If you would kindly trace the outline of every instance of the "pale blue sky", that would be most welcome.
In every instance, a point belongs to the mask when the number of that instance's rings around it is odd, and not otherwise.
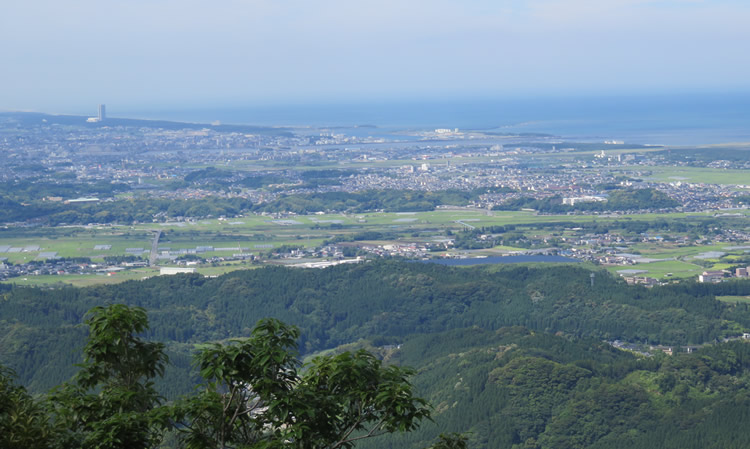
[[[750,2],[743,0],[497,0],[493,1],[395,0],[9,0],[0,3],[0,108],[68,112],[87,110],[97,103],[107,103],[111,110],[162,107],[236,105],[408,98],[431,98],[580,93],[688,90],[750,90]]]

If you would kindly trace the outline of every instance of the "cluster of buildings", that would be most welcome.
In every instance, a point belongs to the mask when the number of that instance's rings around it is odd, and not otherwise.
[[[81,274],[85,274],[96,273],[96,267],[92,268],[89,264],[60,260],[52,260],[50,261],[34,261],[29,263],[19,264],[9,264],[4,262],[0,262],[0,280],[4,280],[12,278],[27,276],[50,275]]]
[[[715,283],[722,282],[726,278],[742,278],[746,279],[750,278],[750,267],[738,267],[733,272],[726,270],[713,270],[705,271],[698,276],[698,281],[702,283]]]
[[[419,140],[388,140],[376,135],[360,136],[300,129],[253,133],[215,127],[197,128],[193,125],[183,128],[150,126],[144,121],[124,125],[108,117],[104,105],[100,105],[99,114],[92,119],[97,126],[72,126],[40,120],[32,125],[17,125],[22,132],[4,134],[0,140],[0,161],[6,168],[0,175],[0,180],[33,179],[69,183],[115,182],[135,191],[142,190],[152,196],[175,199],[214,196],[242,196],[256,203],[274,201],[279,195],[335,191],[352,192],[383,189],[437,191],[506,187],[508,191],[492,191],[481,195],[474,206],[491,208],[522,196],[538,199],[561,197],[563,204],[606,201],[606,195],[598,186],[624,181],[634,188],[656,188],[681,203],[683,212],[733,207],[736,187],[682,182],[657,183],[643,180],[649,176],[649,167],[664,161],[658,153],[639,153],[581,159],[575,162],[567,162],[552,170],[544,164],[528,164],[529,157],[544,158],[546,154],[573,151],[569,148],[557,149],[550,137],[515,137],[466,134],[454,129],[439,129],[416,135]],[[294,170],[271,170],[267,173],[283,174],[290,181],[273,189],[246,188],[240,183],[247,173],[242,169],[219,185],[210,181],[184,184],[178,183],[196,166],[213,166],[231,172],[235,167],[269,162],[293,165],[338,163],[345,173],[334,182],[308,187]],[[12,129],[14,117],[0,117],[0,125]],[[411,162],[404,165],[378,164],[394,160]],[[174,187],[165,187],[165,181],[174,181]],[[630,179],[621,181],[623,175]]]
[[[445,128],[415,132],[409,136],[377,135],[376,131],[354,135],[340,130],[293,129],[241,129],[237,127],[156,125],[143,121],[118,121],[107,116],[105,105],[100,105],[97,116],[75,122],[43,116],[0,115],[0,163],[6,168],[0,172],[0,181],[18,183],[27,180],[55,185],[72,184],[83,186],[117,184],[121,189],[172,200],[214,197],[243,197],[255,204],[269,203],[285,195],[331,192],[357,192],[375,190],[463,191],[482,192],[468,206],[486,210],[523,197],[540,200],[555,198],[565,205],[607,201],[607,189],[624,187],[657,189],[680,203],[679,211],[714,211],[722,216],[734,214],[740,186],[684,182],[680,180],[659,183],[649,180],[654,166],[667,162],[659,151],[628,154],[605,152],[561,159],[559,153],[572,153],[575,148],[556,148],[561,142],[549,136],[496,136]],[[633,265],[642,261],[623,252],[632,243],[659,240],[662,236],[576,233],[567,230],[559,235],[534,236],[528,234],[513,244],[533,250],[555,247],[573,257],[610,265]],[[308,256],[337,259],[350,256],[353,250],[382,257],[397,256],[421,258],[450,245],[443,243],[401,243],[389,245],[344,244],[288,254],[291,258]],[[20,265],[3,264],[0,257],[0,273],[63,273],[103,269],[64,262],[47,263],[42,261]],[[158,260],[174,260],[187,255],[203,256],[207,253],[227,253],[218,260],[252,258],[251,248],[227,248],[158,249]],[[94,203],[110,199],[89,191],[69,197],[46,193],[47,201],[75,206],[80,203]],[[307,183],[300,166],[341,169],[341,175],[320,183]],[[206,165],[230,174],[218,180],[185,181],[186,175]],[[711,237],[714,242],[750,242],[748,229],[724,229]],[[700,282],[715,282],[730,276],[748,278],[748,268],[739,268],[732,273],[706,270],[700,277]],[[248,174],[275,176],[283,180],[259,187],[248,187],[242,184]],[[708,165],[718,168],[748,168],[748,161],[718,161]],[[633,272],[625,278],[629,283],[651,285],[657,280]],[[153,217],[157,221],[175,220],[164,210]],[[690,243],[688,236],[671,236],[675,243]],[[149,252],[141,248],[126,253],[139,256]],[[633,213],[659,212],[648,208]],[[607,213],[615,217],[632,213]]]

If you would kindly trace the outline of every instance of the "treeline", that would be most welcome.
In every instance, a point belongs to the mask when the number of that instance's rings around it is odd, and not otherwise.
[[[65,182],[66,176],[59,176],[64,181],[58,182],[52,182],[35,179],[28,179],[9,181],[0,183],[0,192],[3,192],[0,201],[6,200],[16,203],[24,203],[36,201],[49,197],[62,197],[67,199],[86,196],[111,197],[116,193],[131,190],[127,184],[103,181],[80,183]],[[75,178],[73,173],[68,174]],[[67,172],[60,175],[68,175]]]
[[[494,239],[479,240],[480,236],[486,234],[482,230],[474,228],[476,229],[467,230],[451,234],[454,236],[453,241],[453,247],[457,249],[465,249],[469,250],[478,249],[490,248],[496,245],[503,244],[502,240],[498,241]]]
[[[149,222],[156,218],[185,217],[232,216],[247,212],[282,212],[307,214],[321,211],[359,213],[381,210],[391,212],[431,211],[442,205],[465,206],[480,195],[498,189],[482,188],[469,191],[451,190],[433,192],[406,190],[373,190],[362,192],[335,192],[283,195],[271,202],[253,205],[250,200],[238,197],[230,198],[211,197],[185,200],[136,197],[131,199],[90,203],[65,204],[58,202],[35,202],[25,204],[0,195],[0,222],[15,222],[35,220],[51,225],[68,224]],[[215,180],[212,175],[222,171],[208,170],[194,178]],[[277,179],[262,177],[263,182]],[[249,177],[239,183],[250,179],[255,182],[256,177]]]
[[[691,233],[701,235],[713,235],[729,225],[735,224],[725,220],[720,220],[708,217],[690,217],[692,218],[669,219],[659,218],[652,220],[621,220],[584,222],[578,223],[570,222],[564,225],[568,228],[579,228],[584,231],[599,234],[605,234],[612,231],[621,231],[634,234],[640,234],[651,231],[656,232],[681,233]],[[539,228],[553,228],[560,225],[560,223],[539,223]]]
[[[355,213],[379,210],[391,212],[414,211],[432,211],[439,205],[446,204],[467,205],[471,195],[467,192],[455,191],[432,192],[418,191],[386,190],[380,191],[372,190],[363,192],[330,192],[290,195],[286,195],[266,204],[258,205],[256,210],[260,212],[291,212],[299,214],[306,214],[321,211],[333,211]]]
[[[629,234],[644,234],[648,232],[683,233],[694,239],[718,234],[734,225],[743,225],[732,220],[720,220],[708,217],[693,217],[688,219],[665,219],[661,218],[649,221],[643,220],[627,220],[576,222],[561,221],[495,226],[484,226],[451,234],[454,235],[454,247],[458,249],[475,249],[488,248],[498,245],[504,245],[525,248],[531,248],[535,242],[530,241],[524,233],[531,230],[549,230],[560,231],[568,229],[576,229],[583,233],[606,234],[615,232]],[[553,243],[548,237],[544,243],[547,247]],[[742,259],[726,261],[733,263],[743,263]],[[483,235],[488,237],[480,239]]]
[[[475,326],[490,330],[519,325],[538,331],[601,339],[668,344],[698,344],[738,334],[750,327],[750,307],[744,304],[728,305],[715,300],[714,294],[750,296],[750,282],[735,282],[713,285],[687,283],[650,289],[628,285],[604,271],[596,271],[593,288],[588,270],[573,266],[542,267],[517,266],[457,268],[432,264],[378,261],[359,265],[341,265],[322,270],[308,270],[273,267],[234,272],[211,280],[197,275],[164,276],[143,281],[79,289],[70,287],[55,289],[17,287],[4,294],[0,306],[0,363],[15,369],[23,383],[34,389],[44,389],[72,374],[58,367],[71,366],[71,348],[80,347],[82,332],[76,327],[87,310],[103,303],[122,303],[147,308],[153,326],[148,337],[166,342],[174,354],[183,353],[190,344],[239,336],[261,317],[273,317],[301,327],[300,348],[304,354],[375,336],[398,340],[412,335]],[[179,391],[190,386],[173,382],[168,388]]]
[[[37,202],[26,205],[0,197],[0,222],[12,222],[38,220],[52,226],[63,224],[112,223],[150,222],[160,216],[164,219],[172,217],[183,217],[234,216],[250,209],[253,205],[249,200],[241,198],[219,198],[213,197],[197,199],[176,200],[138,197],[130,199],[90,203],[65,204],[58,202]]]
[[[218,190],[228,189],[234,187],[242,187],[256,189],[265,188],[275,184],[301,183],[298,188],[303,189],[312,189],[323,186],[341,185],[341,179],[358,173],[354,170],[327,169],[321,170],[308,170],[300,172],[291,171],[277,172],[264,172],[256,173],[236,172],[210,167],[191,172],[183,178],[186,183],[200,185],[205,188],[212,188]]]
[[[582,231],[597,234],[605,234],[610,232],[619,231],[635,234],[641,234],[649,231],[677,233],[696,233],[702,235],[712,235],[728,225],[731,226],[735,224],[731,220],[706,217],[691,217],[689,218],[671,219],[659,218],[652,220],[634,220],[630,219],[606,221],[602,220],[586,222],[558,221],[498,226],[486,226],[479,228],[480,234],[495,234],[509,232],[520,229],[578,229]]]
[[[610,192],[606,202],[580,202],[573,205],[566,205],[562,203],[563,197],[557,196],[541,199],[537,199],[529,197],[522,197],[510,200],[502,204],[494,206],[492,210],[518,210],[526,208],[545,213],[561,214],[576,211],[620,211],[650,209],[662,209],[678,207],[680,203],[658,190],[648,188],[644,189],[637,189],[615,190]]]
[[[254,210],[261,212],[291,212],[301,214],[313,213],[320,211],[331,211],[357,213],[380,210],[388,212],[400,212],[431,211],[442,205],[449,205],[464,206],[477,199],[481,194],[496,190],[492,188],[482,188],[469,191],[453,190],[436,191],[396,190],[371,190],[360,192],[331,192],[289,195],[283,196],[269,203],[258,205]]]
[[[522,225],[490,226],[461,231],[454,234],[454,248],[459,249],[476,249],[491,248],[497,245],[501,245],[512,246],[520,248],[531,248],[541,243],[548,247],[555,243],[548,237],[543,243],[539,240],[527,238],[523,231],[526,229],[537,229],[536,224]]]
[[[186,175],[183,179],[185,183],[198,185],[204,188],[219,190],[225,190],[236,186],[256,189],[266,187],[272,184],[276,184],[293,182],[290,178],[281,174],[261,173],[248,175],[243,172],[237,172],[211,167],[194,171]]]

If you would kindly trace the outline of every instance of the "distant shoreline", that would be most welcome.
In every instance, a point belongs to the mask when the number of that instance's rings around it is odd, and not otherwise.
[[[390,136],[408,130],[431,130],[443,128],[520,135],[552,135],[569,142],[590,142],[621,141],[627,144],[641,144],[679,146],[698,146],[750,141],[750,93],[741,92],[734,94],[677,94],[617,96],[584,96],[521,98],[447,99],[379,102],[267,105],[250,104],[244,105],[146,109],[120,107],[116,104],[107,105],[110,116],[136,118],[113,118],[89,126],[105,126],[110,124],[205,128],[219,131],[275,134],[300,131],[340,133],[355,136]],[[59,121],[87,119],[81,115],[55,115],[36,112],[0,112],[0,115],[44,116]],[[91,105],[91,116],[95,115],[95,105]]]

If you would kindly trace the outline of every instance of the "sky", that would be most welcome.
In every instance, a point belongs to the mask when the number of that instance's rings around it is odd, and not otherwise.
[[[246,104],[281,104],[552,95],[681,91],[750,91],[750,1],[740,0],[288,0],[25,0],[0,2],[0,110],[33,110],[49,112],[95,111],[96,103],[106,103],[110,109],[242,106]]]

